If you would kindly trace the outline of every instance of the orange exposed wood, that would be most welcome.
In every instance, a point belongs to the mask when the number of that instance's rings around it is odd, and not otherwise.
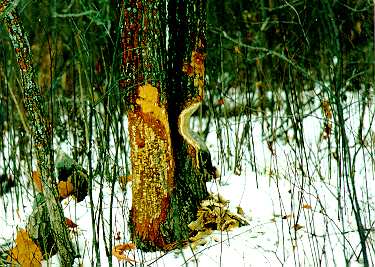
[[[132,188],[133,203],[132,212],[132,220],[137,238],[151,243],[159,247],[164,247],[166,243],[161,232],[160,227],[166,220],[170,203],[170,195],[174,187],[173,175],[174,171],[174,164],[168,119],[166,109],[164,105],[160,104],[158,89],[148,84],[138,87],[135,109],[128,114],[131,149],[132,171],[132,179],[133,183]]]

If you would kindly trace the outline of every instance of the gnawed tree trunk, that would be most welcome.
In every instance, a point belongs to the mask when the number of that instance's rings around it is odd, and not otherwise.
[[[53,160],[51,150],[51,139],[52,141],[51,131],[42,108],[43,104],[40,90],[35,82],[34,72],[31,59],[31,53],[30,46],[24,32],[21,22],[14,9],[17,1],[10,1],[4,0],[0,2],[0,19],[4,19],[8,33],[15,51],[16,58],[20,72],[23,90],[23,99],[25,108],[27,112],[27,117],[32,127],[32,135],[34,144],[34,148],[37,156],[38,167],[40,171],[44,190],[43,192],[50,220],[52,233],[53,238],[57,246],[60,256],[60,261],[62,266],[72,266],[74,260],[75,254],[72,243],[69,237],[61,204],[58,195],[54,178],[53,165]]]
[[[168,249],[174,248],[189,237],[188,224],[195,219],[199,203],[208,195],[206,187],[207,176],[213,171],[208,150],[204,143],[189,128],[190,117],[200,105],[203,98],[204,82],[205,36],[205,1],[139,1],[134,0],[124,5],[124,24],[122,41],[123,49],[123,65],[124,79],[120,82],[125,91],[129,109],[128,116],[132,169],[132,208],[130,221],[133,240],[143,250]]]

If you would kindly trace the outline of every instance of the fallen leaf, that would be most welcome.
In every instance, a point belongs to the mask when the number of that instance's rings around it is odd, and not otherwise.
[[[303,228],[303,226],[299,224],[295,224],[294,226],[293,224],[293,228],[296,232],[297,231]]]
[[[204,225],[203,214],[201,215],[196,219],[198,220],[193,221],[188,225],[189,229],[191,229],[193,231],[199,231],[203,229],[204,229]]]
[[[207,240],[202,238],[203,239],[199,239],[191,243],[191,247],[193,250],[197,248],[198,246],[202,246],[206,244],[207,242]]]
[[[236,166],[234,172],[234,174],[238,176],[241,175],[242,171],[242,166],[240,165],[238,166]]]
[[[307,204],[304,204],[302,207],[305,209],[311,209],[312,208],[311,205]]]
[[[73,229],[77,228],[78,226],[78,225],[74,223],[71,219],[67,218],[65,218],[65,221],[68,228]]]
[[[62,198],[66,198],[72,194],[74,190],[73,184],[69,181],[60,181],[58,184],[58,188],[59,196]]]
[[[286,214],[288,215],[284,215],[283,214],[282,219],[287,219],[292,218],[292,214]]]
[[[188,226],[193,234],[188,240],[193,243],[191,245],[193,249],[200,245],[204,245],[206,243],[205,238],[212,233],[213,230],[229,231],[240,226],[249,224],[249,220],[239,213],[243,213],[243,209],[239,210],[239,205],[237,209],[238,213],[232,213],[229,209],[229,201],[224,198],[220,195],[212,195],[207,199],[202,201],[200,207],[197,212],[197,219],[191,222]]]
[[[212,230],[210,229],[204,229],[206,230],[202,231],[199,232],[195,235],[189,238],[189,241],[194,242],[198,240],[206,237],[212,233]]]
[[[212,239],[213,240],[216,242],[221,242],[222,241],[219,237],[215,236],[213,236]]]
[[[236,208],[237,212],[236,210],[237,214],[242,215],[244,215],[244,211],[243,211],[242,207],[238,206]]]
[[[114,238],[116,240],[120,240],[121,238],[121,233],[120,232],[116,232],[116,234]]]
[[[239,227],[239,221],[238,221],[234,219],[230,219],[228,220],[227,220],[222,224],[221,229],[223,231],[229,231],[235,228]]]
[[[114,256],[120,261],[132,262],[136,262],[136,261],[123,254],[125,251],[132,250],[136,249],[136,248],[135,244],[131,243],[125,243],[123,244],[115,245],[112,251],[112,255]]]
[[[267,141],[267,145],[269,150],[274,157],[276,154],[276,152],[273,145],[273,141]]]
[[[42,266],[41,262],[43,259],[42,253],[40,249],[33,241],[28,234],[25,229],[21,229],[17,232],[17,236],[15,242],[16,246],[10,250],[9,255],[6,260],[11,263],[11,266],[29,266],[33,267]]]
[[[331,119],[332,117],[332,112],[330,104],[328,100],[323,100],[322,103],[321,103],[324,114],[327,119]]]

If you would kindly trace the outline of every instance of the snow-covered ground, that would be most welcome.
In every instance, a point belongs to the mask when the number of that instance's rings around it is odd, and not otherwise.
[[[181,251],[145,253],[137,250],[129,252],[129,257],[136,261],[131,263],[118,262],[116,257],[112,256],[112,264],[116,266],[220,266],[363,266],[359,236],[346,182],[343,176],[339,174],[335,157],[328,155],[334,151],[335,144],[333,135],[326,139],[320,138],[325,124],[322,109],[317,109],[303,120],[304,147],[297,146],[291,131],[286,133],[288,140],[266,140],[263,135],[261,119],[253,114],[248,134],[241,140],[250,118],[243,116],[237,118],[221,119],[212,124],[207,140],[214,162],[221,170],[222,176],[217,181],[207,182],[209,192],[218,193],[230,202],[230,207],[233,212],[240,205],[251,224],[226,232],[215,232],[207,238],[207,243],[195,249],[188,247]],[[374,230],[375,216],[375,185],[374,166],[375,128],[372,124],[375,110],[375,104],[371,103],[364,116],[364,133],[368,132],[365,148],[360,150],[355,159],[355,183],[361,210],[362,222],[367,230],[368,237],[367,242],[370,265],[375,266]],[[124,191],[116,183],[112,207],[110,203],[112,185],[104,183],[102,190],[95,182],[93,193],[94,216],[97,216],[99,198],[102,194],[102,219],[98,223],[101,266],[109,266],[104,240],[109,241],[113,235],[119,236],[118,244],[130,241],[127,225],[129,211],[131,204],[131,182]],[[83,266],[92,266],[96,260],[92,243],[93,233],[89,197],[77,204],[72,197],[62,201],[66,217],[71,218],[78,226],[77,232],[72,234],[82,259]],[[0,243],[5,243],[14,239],[18,227],[24,227],[31,212],[32,196],[24,190],[23,203],[16,204],[12,193],[0,198]],[[351,156],[355,156],[357,130],[359,126],[360,106],[356,100],[349,97],[347,108],[344,109]],[[45,266],[58,266],[58,259],[55,255]],[[113,227],[109,234],[109,224],[110,212],[112,212]],[[221,138],[217,138],[218,126],[222,128]],[[274,122],[276,126],[284,118],[281,116]],[[62,148],[69,153],[70,147],[66,145]],[[256,164],[256,173],[254,167],[254,160]]]

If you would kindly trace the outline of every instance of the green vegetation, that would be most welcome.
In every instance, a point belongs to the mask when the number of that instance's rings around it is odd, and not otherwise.
[[[196,115],[200,123],[202,137],[208,136],[209,125],[214,125],[220,145],[218,159],[220,169],[241,173],[243,154],[250,154],[252,168],[257,173],[261,173],[254,150],[256,142],[267,142],[271,151],[278,142],[286,143],[293,148],[296,172],[303,174],[300,181],[307,188],[316,177],[307,163],[310,159],[303,130],[303,119],[322,109],[322,136],[320,142],[327,141],[327,156],[324,160],[329,164],[329,173],[319,174],[322,180],[336,180],[338,186],[335,191],[339,209],[339,217],[343,219],[350,213],[354,213],[364,266],[370,266],[369,254],[375,253],[369,237],[373,224],[370,218],[370,208],[359,201],[359,195],[367,195],[356,187],[357,170],[356,163],[363,152],[370,153],[369,162],[375,162],[370,143],[375,141],[373,131],[363,127],[368,111],[373,107],[375,71],[374,3],[370,0],[315,1],[299,0],[249,0],[208,0],[205,52],[206,66],[206,79],[204,103]],[[56,149],[61,143],[69,144],[74,162],[88,170],[88,193],[90,201],[96,262],[100,265],[98,236],[105,231],[96,224],[105,220],[109,233],[113,233],[112,215],[105,219],[100,200],[97,206],[93,201],[93,190],[96,185],[101,195],[105,183],[109,183],[113,191],[119,176],[130,176],[130,148],[124,116],[133,108],[132,95],[137,84],[132,79],[140,73],[132,73],[123,66],[125,11],[120,1],[91,0],[87,1],[43,1],[14,1],[15,9],[23,25],[23,33],[27,38],[31,48],[30,60],[33,64],[35,81],[40,91],[40,102],[32,104],[24,93],[26,76],[19,72],[20,58],[14,48],[5,17],[8,11],[0,9],[0,136],[0,177],[11,175],[16,187],[12,196],[15,211],[21,207],[23,195],[29,192],[30,182],[22,180],[22,176],[30,177],[35,167],[35,131],[45,133],[48,145],[43,172],[54,169],[53,157]],[[174,122],[178,121],[177,113],[182,111],[182,99],[190,96],[175,90],[180,84],[187,83],[187,79],[173,77],[173,62],[181,63],[191,47],[186,45],[183,56],[162,54],[152,59],[159,62],[161,70],[168,63],[169,73],[157,73],[167,89],[164,93],[170,102],[169,111],[177,111],[169,116]],[[359,103],[361,117],[360,126],[356,129],[351,128],[344,113],[353,102]],[[170,31],[168,44],[176,50],[184,45],[190,38],[180,36],[181,25]],[[34,108],[44,115],[44,125],[38,131],[28,113]],[[253,118],[261,118],[263,140],[253,140]],[[180,1],[169,1],[170,9],[165,10],[165,21],[173,21],[173,6]],[[114,235],[104,235],[107,255],[111,254]],[[351,261],[345,239],[346,229],[339,226],[343,239],[343,247],[347,262]],[[179,160],[180,169],[191,169],[191,163]],[[238,124],[242,117],[246,119],[244,131],[239,131]],[[167,43],[167,35],[159,44],[152,43],[158,49]],[[234,140],[229,137],[229,129],[234,130],[236,136]],[[276,166],[271,179],[279,179]],[[192,19],[186,18],[187,27],[191,27]],[[229,145],[230,141],[236,144],[233,152]],[[9,3],[5,0],[0,0],[0,7]],[[348,141],[354,134],[356,143]],[[348,101],[348,93],[355,97]],[[373,117],[369,124],[373,127]],[[182,74],[182,69],[175,72]]]

